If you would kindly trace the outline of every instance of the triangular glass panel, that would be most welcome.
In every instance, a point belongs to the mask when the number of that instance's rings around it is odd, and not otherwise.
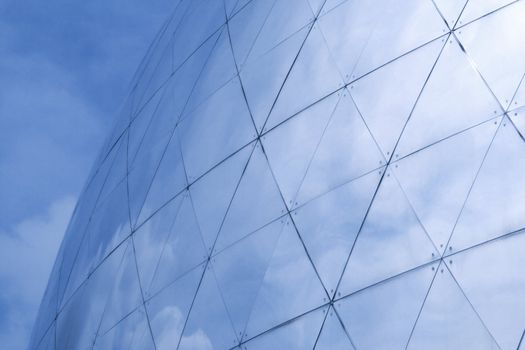
[[[299,205],[312,198],[362,175],[383,165],[384,161],[382,154],[361,117],[346,89],[344,89],[342,96],[312,159],[307,172],[302,183],[296,200]]]
[[[381,176],[378,171],[359,178],[333,190],[305,204],[293,212],[292,217],[317,270],[330,295],[334,294],[348,256],[380,180]]]
[[[314,309],[327,302],[327,295],[299,238],[293,224],[287,223],[276,246],[273,256],[260,287],[258,294],[252,309],[245,333],[245,338],[249,339],[280,324]]]
[[[247,323],[250,312],[269,264],[271,260],[284,225],[284,220],[277,220],[220,252],[211,259],[218,285],[236,331],[241,338]]]
[[[168,81],[174,70],[173,59],[173,40],[169,40],[166,47],[163,50],[158,62],[149,76],[143,78],[145,82],[141,88],[142,89],[135,89],[133,99],[133,110],[136,111],[140,110],[162,87]]]
[[[450,240],[449,250],[456,251],[480,243],[525,227],[525,209],[522,202],[525,197],[525,179],[523,175],[525,171],[525,143],[508,120],[504,118],[485,159],[462,211]]]
[[[140,147],[134,157],[129,159],[129,173],[128,177],[129,187],[130,207],[131,219],[134,225],[138,219],[138,216],[146,197],[147,193],[161,160],[172,137],[182,106],[175,106],[174,100],[179,101],[184,99],[183,93],[185,93],[175,86],[170,86],[165,89],[164,94],[140,143]],[[175,76],[170,84],[181,84],[178,81],[178,76]],[[192,75],[189,79],[195,79]]]
[[[315,151],[339,100],[338,94],[333,94],[280,125],[262,137],[264,148],[280,189],[287,203],[292,205],[300,185],[307,171]]]
[[[376,68],[405,53],[429,42],[444,34],[448,29],[433,5],[430,1],[410,0],[401,1],[395,0],[388,0],[381,6],[376,6],[375,2],[368,0],[369,5],[378,8],[367,13],[376,17],[374,27],[368,34],[366,45],[360,53],[359,59],[352,74],[353,76],[360,77]]]
[[[457,35],[468,55],[475,63],[476,67],[500,102],[505,107],[509,105],[525,71],[523,64],[525,57],[525,46],[516,44],[523,40],[523,34],[525,27],[522,19],[525,15],[525,3],[519,2],[515,4],[474,22],[457,31]]]
[[[183,201],[164,244],[162,249],[154,275],[151,286],[146,297],[156,292],[191,269],[205,261],[208,255],[201,237],[199,228],[191,200],[188,193],[184,193],[186,197]]]
[[[216,242],[215,251],[221,250],[225,247],[235,242],[250,233],[258,229],[282,215],[286,212],[286,208],[267,162],[267,160],[259,143],[257,143],[256,148],[253,153],[244,172],[227,213]]]
[[[151,329],[155,342],[157,350],[164,350],[173,349],[179,342],[188,313],[195,296],[198,286],[203,274],[203,266],[198,266],[169,285],[151,299],[146,302],[146,307],[151,325]]]
[[[219,30],[226,20],[223,3],[222,1],[216,1],[210,2],[206,0],[196,0],[190,2],[189,9],[176,29],[173,35],[174,44],[173,47],[173,61],[174,67],[180,66],[193,52],[197,50],[202,43]]]
[[[464,52],[460,47],[456,40],[450,37],[417,103],[402,135],[396,153],[402,156],[417,150],[460,131],[478,124],[502,113],[498,102],[491,93],[479,75],[470,64]]]
[[[234,55],[239,68],[243,66],[253,47],[257,38],[260,34],[262,28],[267,20],[270,13],[277,0],[263,1],[256,0],[254,1],[249,1],[245,7],[231,18],[228,25],[229,25],[230,34]]]
[[[56,323],[56,341],[63,349],[86,349],[92,346],[98,330],[100,326],[101,318],[114,282],[122,261],[126,245],[121,245],[107,258],[73,294],[71,298],[65,300],[58,315]]]
[[[347,1],[321,17],[319,23],[334,57],[346,81],[349,82],[363,75],[397,57],[443,34],[445,26],[431,2],[412,0],[400,2],[391,0],[379,6],[373,1]],[[339,35],[343,31],[345,35]]]
[[[131,231],[127,206],[127,194],[126,181],[121,181],[119,185],[109,194],[105,200],[98,204],[91,218],[87,227],[80,237],[81,242],[75,256],[71,270],[64,271],[67,278],[67,286],[64,291],[63,301],[67,300],[75,291],[79,286],[93,271],[114,248],[124,241]]]
[[[441,253],[443,252],[454,227],[455,223],[490,144],[498,127],[500,118],[489,121],[413,154],[397,162],[393,166],[396,176],[404,190],[408,199],[429,235],[433,240]]]
[[[169,19],[165,22],[143,60],[136,72],[132,84],[133,88],[130,95],[134,109],[140,106],[142,102],[141,97],[143,97],[145,90],[150,87],[150,77],[158,70],[158,66],[163,54],[165,53],[166,48],[170,47],[170,61],[173,66],[168,68],[176,69],[172,58],[173,42],[173,35],[177,30],[182,20],[191,6],[191,2],[181,1],[176,7],[175,11],[171,15]]]
[[[93,348],[94,350],[103,349],[121,349],[140,350],[153,349],[155,346],[148,326],[148,322],[146,312],[142,305],[137,309],[128,315],[112,328],[99,335],[96,340]]]
[[[141,288],[137,273],[137,267],[135,261],[134,249],[130,239],[128,240],[120,266],[113,277],[114,281],[111,288],[111,293],[107,301],[100,326],[99,333],[104,333],[121,321],[123,318],[142,304]]]
[[[497,10],[502,7],[517,1],[511,0],[469,0],[466,5],[462,13],[459,24],[464,24],[470,22]]]
[[[149,128],[152,127],[152,123],[155,119],[156,113],[163,96],[164,96],[166,87],[160,90],[139,110],[137,115],[133,119],[129,127],[128,154],[128,160],[130,164],[133,164],[138,151],[141,147]],[[165,85],[167,86],[171,86],[171,81]]]
[[[273,6],[269,15],[260,31],[249,55],[247,61],[252,61],[260,57],[279,44],[291,37],[298,32],[314,19],[314,15],[308,3],[308,0],[277,0]],[[293,16],[288,15],[293,12]]]
[[[444,264],[440,264],[425,301],[409,342],[406,348],[411,350],[420,349],[488,349],[492,350],[500,349],[488,331]]]
[[[256,133],[245,101],[243,97],[242,89],[238,79],[233,79],[202,104],[193,112],[183,118],[179,126],[180,130],[181,146],[189,182],[193,181],[224,159],[256,138]]]
[[[225,307],[213,273],[212,266],[208,264],[207,269],[200,285],[185,325],[182,337],[177,348],[182,350],[205,349],[227,349],[238,344],[239,339],[236,335],[232,325],[230,317]]]
[[[436,262],[402,274],[386,281],[365,289],[335,302],[336,308],[354,344],[357,349],[403,349],[409,339],[412,329],[429,289],[439,263]]]
[[[308,32],[309,28],[304,28],[256,59],[252,59],[241,67],[240,76],[245,92],[249,107],[258,130],[260,132],[267,118],[275,100]]]
[[[252,350],[282,349],[293,350],[313,349],[317,337],[325,316],[326,308],[322,308],[311,312],[305,315],[290,321],[243,344],[241,349]]]
[[[319,336],[315,345],[315,350],[355,350],[355,349],[342,323],[341,322],[337,313],[332,307],[330,307]]]
[[[190,192],[196,215],[204,242],[210,252],[230,204],[245,168],[256,144],[254,143],[245,147],[221,163],[190,186]]]
[[[141,283],[145,292],[147,294],[161,254],[164,246],[168,237],[172,231],[183,201],[187,198],[186,193],[182,193],[176,197],[144,223],[135,231],[132,238],[134,243],[138,270]]]
[[[278,124],[335,91],[343,86],[343,80],[336,66],[326,45],[323,35],[319,29],[317,24],[314,24],[281,90],[266,124],[265,129],[268,130]]]
[[[434,0],[434,1],[439,12],[443,18],[446,22],[449,28],[454,28],[457,24],[458,18],[463,10],[467,0]]]
[[[203,68],[195,85],[192,89],[192,92],[185,110],[192,111],[199,105],[236,75],[237,71],[231,47],[227,28],[224,27],[206,63]]]
[[[523,332],[525,321],[525,301],[522,297],[525,291],[525,277],[523,273],[523,266],[525,266],[525,256],[523,252],[525,248],[525,232],[521,232],[445,258],[448,266],[479,315],[502,349],[516,349]]]
[[[438,253],[407,200],[403,191],[391,171],[387,169],[361,230],[353,247],[338,290],[343,296],[361,289],[378,282],[427,263],[437,258]]]
[[[350,87],[350,92],[358,108],[369,128],[386,157],[389,158],[399,138],[403,128],[410,114],[432,67],[435,62],[444,43],[440,40],[436,40],[419,49],[399,58],[385,66],[374,71],[353,83]]]
[[[140,224],[151,216],[154,212],[160,208],[177,194],[179,193],[187,186],[186,175],[182,158],[180,142],[177,132],[175,132],[162,158],[158,168],[154,176],[146,197],[145,201],[141,209],[137,223]]]

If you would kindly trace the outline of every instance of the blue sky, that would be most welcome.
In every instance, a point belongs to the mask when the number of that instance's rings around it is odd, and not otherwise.
[[[7,0],[0,2],[0,138],[0,267],[0,344],[7,349],[24,349],[27,343],[38,306],[59,244],[79,194],[93,161],[121,106],[128,90],[128,85],[137,66],[162,23],[174,6],[174,0],[94,0],[90,1],[40,0]]]

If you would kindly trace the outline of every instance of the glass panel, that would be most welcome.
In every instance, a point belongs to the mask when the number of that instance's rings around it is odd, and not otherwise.
[[[321,17],[319,23],[334,57],[347,82],[351,81],[410,50],[432,40],[447,31],[444,23],[430,1],[423,1],[415,0],[403,1],[389,0],[379,6],[373,1],[347,1]]]
[[[151,326],[152,333],[154,337],[157,350],[164,350],[176,348],[181,336],[187,316],[203,274],[203,269],[204,265],[200,265],[175,281],[164,289],[150,300],[146,302],[146,306]]]
[[[108,195],[105,201],[99,203],[88,224],[87,231],[84,236],[79,238],[82,240],[81,245],[75,260],[64,296],[64,300],[67,300],[78,287],[105,257],[109,253],[129,235],[131,231],[129,221],[129,214],[127,206],[127,190],[126,181],[122,181],[114,191]]]
[[[159,259],[154,274],[151,286],[146,297],[159,290],[189,270],[206,260],[207,254],[204,244],[201,237],[198,224],[194,212],[192,202],[187,192],[174,221],[173,222],[168,235],[160,253]]]
[[[219,29],[224,23],[226,19],[224,11],[223,1],[194,0],[196,1],[190,1],[189,10],[184,17],[174,33],[173,60],[174,67],[178,67],[183,62],[209,37]]]
[[[262,137],[264,148],[280,189],[287,203],[292,205],[300,185],[307,171],[315,151],[330,119],[339,100],[339,94],[333,94],[297,115],[271,131]]]
[[[101,264],[79,289],[75,291],[72,298],[68,300],[61,310],[57,319],[56,342],[60,349],[83,349],[91,347],[99,328],[102,315],[108,296],[111,292],[111,287],[107,287],[113,285],[114,277],[119,269],[126,246],[121,245]]]
[[[345,295],[405,271],[422,265],[436,259],[438,254],[432,242],[418,220],[393,174],[388,169],[383,179],[369,211],[364,224],[358,236],[354,245],[338,291]]]
[[[315,350],[355,350],[354,346],[349,338],[345,329],[338,316],[337,312],[331,306],[328,311],[328,315],[326,317],[319,336],[315,345]]]
[[[120,349],[141,350],[154,349],[155,347],[148,325],[147,317],[143,306],[140,306],[139,308],[130,314],[126,315],[124,319],[106,332],[99,335],[97,338],[93,349]]]
[[[181,146],[189,181],[193,181],[215,165],[254,139],[256,135],[247,106],[245,102],[240,84],[238,79],[234,79],[218,91],[192,113],[188,115],[181,121],[180,128]]]
[[[243,66],[252,49],[255,42],[260,34],[261,30],[277,0],[272,0],[268,1],[262,0],[252,0],[254,1],[249,1],[247,5],[230,19],[229,24],[230,35],[234,54],[236,61],[240,68]]]
[[[449,250],[458,250],[525,227],[525,208],[522,203],[525,196],[525,179],[523,175],[525,171],[525,144],[511,124],[505,118],[500,126],[463,209],[450,241]]]
[[[333,296],[356,236],[359,230],[378,184],[381,176],[377,171],[337,188],[297,209],[292,215],[293,219],[317,270],[329,293]]]
[[[166,91],[167,87],[173,84],[171,81],[153,95],[140,110],[131,123],[129,129],[128,154],[129,162],[133,164],[139,148],[141,148],[143,142],[146,134],[149,128],[154,126],[152,125],[157,113],[156,112],[164,95],[168,93]]]
[[[277,0],[274,5],[259,34],[250,53],[248,60],[252,61],[264,54],[291,36],[305,26],[315,18],[312,12],[307,0]],[[293,16],[289,15],[293,12]],[[299,51],[297,50],[295,54]]]
[[[415,153],[395,163],[394,171],[413,208],[429,235],[438,246],[438,250],[442,253],[450,236],[469,191],[499,124],[489,121],[485,123]]]
[[[467,0],[434,0],[435,3],[439,11],[446,22],[449,28],[454,28],[457,24],[458,18],[463,10]]]
[[[347,182],[381,166],[385,162],[382,154],[362,119],[346,89],[345,89],[336,110],[329,123],[317,149],[312,159],[299,191],[296,201],[300,204],[339,185]]]
[[[153,275],[157,267],[162,250],[172,230],[183,201],[185,200],[186,196],[184,193],[179,195],[175,198],[159,211],[151,218],[138,228],[133,235],[133,240],[137,262],[137,266],[139,273],[139,277],[145,293],[149,293],[149,289],[151,285]]]
[[[157,210],[176,195],[182,191],[187,185],[186,174],[182,157],[180,142],[177,132],[175,132],[170,141],[165,152],[162,157],[158,168],[155,173],[147,193],[146,198],[140,212],[137,224],[141,223],[151,216]]]
[[[521,231],[520,233],[506,237],[470,250],[451,256],[446,259],[449,268],[475,309],[502,349],[516,349],[522,335],[525,322],[525,301],[523,297],[525,290],[525,277],[523,273],[523,266],[525,266],[525,257],[523,253],[525,246],[525,232]]]
[[[214,256],[212,260],[213,268],[223,299],[231,317],[236,332],[242,337],[252,306],[273,255],[284,225],[284,220],[277,220],[254,233],[242,239],[237,243]]]
[[[472,23],[457,31],[457,36],[465,48],[468,55],[475,63],[481,74],[502,105],[508,107],[525,71],[523,64],[525,57],[525,46],[516,44],[522,41],[525,34],[525,25],[523,21],[525,14],[525,3],[517,3]],[[468,3],[466,12],[471,4]]]
[[[217,239],[216,251],[220,250],[250,233],[260,228],[271,221],[284,214],[286,210],[281,196],[273,177],[264,154],[259,143],[258,143],[244,172],[223,223],[221,230]]]
[[[487,349],[493,350],[500,349],[477,315],[445,265],[441,264],[433,281],[410,340],[407,349]]]
[[[272,330],[245,343],[241,348],[248,350],[284,349],[291,350],[313,349],[317,337],[325,316],[326,308],[322,308],[314,311]]]
[[[225,307],[215,280],[214,274],[211,265],[209,264],[202,281],[191,309],[178,349],[227,349],[236,345],[239,343],[238,339],[232,326],[231,320]]]
[[[336,308],[354,344],[357,349],[404,349],[409,338],[414,324],[418,316],[434,276],[438,262],[408,272],[358,292],[336,302]]]
[[[394,147],[411,112],[425,82],[444,44],[441,40],[436,40],[421,48],[399,58],[394,61],[354,82],[350,87],[350,92],[371,133],[374,137],[387,158],[392,154]]]
[[[134,93],[134,110],[136,111],[142,108],[153,95],[159,91],[167,82],[174,70],[173,53],[173,40],[169,40],[166,47],[162,49],[162,53],[151,75],[145,78],[145,83],[142,90],[136,90]]]
[[[281,90],[264,129],[269,129],[314,103],[343,86],[343,80],[336,66],[326,45],[324,37],[318,28],[318,25],[314,24]]]
[[[450,37],[418,101],[400,140],[399,146],[396,151],[400,155],[405,155],[455,133],[491,118],[502,113],[500,106],[476,71],[471,66],[465,54],[455,40]]]
[[[252,59],[243,66],[240,75],[251,112],[258,130],[261,131],[262,127],[268,116],[275,100],[288,73],[301,47],[308,32],[309,28],[307,27],[299,31],[283,42],[280,43],[266,53],[261,55],[256,59]],[[287,0],[279,0],[283,2]]]
[[[460,24],[467,23],[478,18],[498,9],[499,8],[516,1],[510,0],[469,0],[461,16]]]
[[[157,37],[149,49],[146,55],[138,69],[132,82],[133,89],[130,97],[133,113],[142,106],[143,102],[142,98],[144,94],[145,89],[149,87],[150,79],[157,67],[166,47],[172,45],[172,40],[173,34],[179,26],[183,17],[186,15],[191,3],[190,1],[180,1],[166,23],[162,27]]]
[[[438,37],[449,30],[430,1],[410,0],[388,0],[381,6],[377,6],[375,1],[367,0],[368,4],[363,6],[372,6],[376,8],[368,12],[367,16],[375,16],[375,22],[368,35],[366,43],[360,55],[352,74],[353,76],[360,77],[383,64]]]
[[[268,267],[250,315],[245,334],[246,339],[252,338],[260,333],[284,322],[316,308],[327,302],[327,295],[309,259],[293,225],[287,223],[276,246],[272,259]]]
[[[227,28],[223,27],[219,37],[194,87],[186,108],[187,110],[192,111],[199,105],[236,75],[237,72],[228,34]]]
[[[128,176],[131,214],[133,223],[137,221],[138,212],[142,206],[148,189],[175,126],[191,92],[194,84],[217,38],[210,38],[196,53],[192,55],[170,80],[153,118],[151,125],[146,132],[136,156],[130,164]]]
[[[190,192],[194,207],[195,212],[204,242],[210,252],[223,221],[227,210],[246,166],[249,158],[255,146],[255,143],[247,146],[220,164],[190,186]]]
[[[114,281],[112,285],[110,294],[105,307],[98,333],[105,333],[123,318],[142,304],[142,293],[138,278],[133,245],[129,239],[126,245],[124,255],[118,269],[112,277]]]

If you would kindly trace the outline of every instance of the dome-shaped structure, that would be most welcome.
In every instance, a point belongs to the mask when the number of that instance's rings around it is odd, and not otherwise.
[[[31,349],[523,349],[525,321],[525,152],[523,107],[525,103],[525,1],[438,0],[181,0],[156,39],[138,72],[118,123],[102,151],[76,208],[53,269],[33,333]]]

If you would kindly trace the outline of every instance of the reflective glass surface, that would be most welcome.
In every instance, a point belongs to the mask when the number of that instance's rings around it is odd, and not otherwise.
[[[525,43],[525,1],[499,0],[174,0],[175,10],[167,19],[135,75],[129,97],[89,176],[56,259],[32,334],[30,349],[322,349],[525,349]]]

